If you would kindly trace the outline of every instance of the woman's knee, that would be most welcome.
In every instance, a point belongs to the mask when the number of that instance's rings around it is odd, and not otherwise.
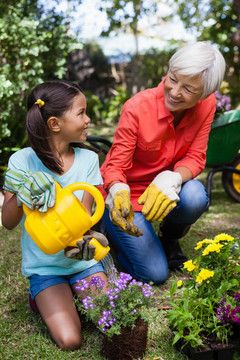
[[[195,222],[202,214],[207,208],[208,200],[207,192],[202,183],[196,180],[190,180],[184,184],[180,193],[180,200],[178,206],[178,210],[176,207],[176,212],[179,212],[178,216],[186,219],[185,223],[189,223],[190,224]]]
[[[142,275],[144,281],[148,283],[152,283],[151,282],[156,285],[164,283],[167,279],[168,275],[168,267],[166,262],[166,266],[162,266],[162,264],[158,267],[150,267],[146,269],[145,270]]]
[[[136,260],[129,260],[121,251],[117,255],[117,259],[119,263],[131,276],[137,280],[142,281],[148,283],[160,284],[166,281],[168,274],[168,266],[166,258],[162,254],[157,257],[149,259],[146,257],[144,258],[144,253],[142,254],[143,258],[142,258],[141,262]]]
[[[204,207],[206,204],[208,200],[208,196],[207,195],[206,190],[202,183],[197,180],[191,180],[187,182],[183,185],[182,191],[182,195],[184,198],[184,200],[188,202],[189,206],[196,207]]]

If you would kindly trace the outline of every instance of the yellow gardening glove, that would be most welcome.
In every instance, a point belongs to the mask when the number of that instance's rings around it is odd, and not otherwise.
[[[142,213],[148,221],[161,221],[176,207],[176,203],[180,200],[179,199],[178,195],[181,189],[182,179],[180,174],[170,171],[164,171],[156,176],[152,183],[148,187],[143,194],[139,197],[138,202],[141,206],[143,204]]]
[[[109,193],[106,199],[105,203],[110,212],[110,217],[113,223],[118,226],[120,230],[126,233],[137,237],[143,235],[142,230],[137,227],[137,226],[133,224],[134,215],[134,211],[130,199],[130,187],[126,184],[120,183],[116,183],[110,188]]]

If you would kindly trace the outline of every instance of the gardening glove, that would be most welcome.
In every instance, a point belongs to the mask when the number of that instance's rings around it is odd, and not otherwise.
[[[36,207],[41,212],[47,212],[47,210],[55,205],[56,197],[56,185],[54,180],[52,176],[47,173],[43,172],[35,172],[13,169],[8,169],[5,175],[5,180],[3,188],[11,193],[16,194],[17,202],[17,206],[20,207],[24,204],[33,211]]]
[[[179,200],[178,195],[181,189],[182,182],[182,178],[180,174],[175,172],[169,171],[167,170],[157,175],[152,182],[138,199],[138,204],[143,205],[142,213],[148,221],[162,221],[176,205]]]
[[[109,210],[110,217],[113,223],[118,226],[120,230],[126,233],[137,237],[143,235],[142,230],[137,227],[137,226],[133,224],[134,215],[134,211],[130,199],[130,189],[128,185],[123,183],[116,183],[110,188],[109,193],[105,201],[106,206]]]
[[[91,238],[95,238],[102,246],[107,247],[109,244],[107,238],[102,234],[98,232],[91,230],[90,230],[82,237],[84,238],[76,242],[77,246],[78,247],[74,247],[70,246],[64,249],[64,255],[68,258],[76,259],[77,260],[83,260],[87,261],[93,259],[95,255],[95,246],[88,243],[93,239]]]

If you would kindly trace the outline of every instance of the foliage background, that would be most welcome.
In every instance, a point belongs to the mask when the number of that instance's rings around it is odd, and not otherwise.
[[[96,3],[109,19],[108,27],[103,29],[102,36],[117,35],[124,32],[133,34],[136,41],[135,55],[131,55],[131,62],[111,63],[98,44],[93,42],[82,43],[81,38],[81,25],[78,26],[76,33],[72,34],[70,30],[74,13],[81,19],[81,14],[76,13],[81,0],[68,0],[69,12],[56,12],[55,5],[62,2],[57,0],[48,1],[44,0],[11,0],[0,4],[0,114],[1,118],[0,127],[0,187],[2,183],[2,176],[7,164],[8,158],[12,152],[27,145],[24,124],[26,109],[26,98],[31,89],[42,81],[58,78],[63,78],[78,82],[86,94],[88,102],[88,111],[93,123],[104,127],[116,124],[123,104],[130,96],[143,89],[156,86],[167,72],[167,64],[170,57],[175,50],[184,43],[180,40],[176,41],[170,34],[165,48],[161,49],[151,48],[144,53],[138,51],[138,37],[148,30],[141,28],[141,21],[145,17],[149,20],[154,17],[156,26],[161,26],[177,16],[183,23],[187,31],[196,34],[196,39],[209,41],[217,45],[225,56],[227,63],[226,79],[229,83],[229,93],[234,108],[239,104],[239,85],[240,9],[239,1],[235,0],[191,0],[187,2],[180,0],[121,0],[104,0]],[[158,12],[161,4],[168,5],[172,12],[166,15]]]
[[[9,2],[1,3],[0,28],[0,108],[1,120],[0,124],[1,156],[1,166],[5,165],[10,154],[10,151],[20,148],[26,144],[24,121],[26,110],[26,96],[33,87],[47,79],[62,78],[66,71],[66,56],[75,48],[79,48],[80,44],[75,40],[69,37],[62,17],[54,13],[54,9],[51,13],[44,13],[43,8],[36,0],[23,0],[17,1],[13,0]]]
[[[155,9],[160,0],[151,1],[151,5],[147,10],[142,0],[129,1],[101,0],[102,11],[106,11],[105,6],[109,6],[109,17],[115,11],[130,5],[137,11],[129,13],[123,12],[123,16],[114,19],[118,24],[110,23],[109,29],[105,29],[105,36],[124,31],[133,33],[136,39],[136,51],[130,62],[119,63],[110,63],[97,43],[82,43],[80,34],[70,35],[69,28],[71,13],[57,14],[54,6],[60,1],[51,0],[52,8],[47,11],[39,0],[9,0],[0,3],[0,175],[0,189],[10,153],[26,145],[24,122],[26,107],[26,96],[33,87],[42,81],[58,78],[70,79],[78,82],[85,92],[88,100],[88,111],[93,123],[90,134],[112,138],[122,106],[126,99],[144,88],[156,86],[166,73],[168,60],[175,49],[182,45],[184,41],[177,41],[170,35],[165,49],[150,49],[145,53],[139,53],[137,46],[137,38],[142,31],[139,26],[140,17],[156,15]],[[100,352],[100,335],[93,325],[83,322],[83,347],[75,352],[61,352],[53,343],[39,315],[32,313],[27,305],[27,281],[21,273],[20,227],[10,232],[0,227],[0,312],[1,316],[0,333],[1,342],[0,355],[1,359],[102,359]],[[207,40],[217,45],[225,56],[228,66],[226,76],[229,86],[233,107],[239,104],[239,90],[240,6],[238,0],[162,0],[173,9],[173,14],[163,18],[159,12],[156,20],[161,24],[178,14],[189,32],[195,32],[197,40]],[[239,205],[227,196],[221,185],[221,177],[217,173],[213,188],[213,196],[210,208],[192,228],[181,242],[184,251],[188,257],[192,258],[194,244],[206,237],[212,237],[221,232],[226,232],[240,239]],[[148,348],[145,359],[186,360],[185,356],[172,347],[172,334],[168,327],[166,318],[167,304],[161,305],[162,295],[177,274],[170,274],[168,281],[163,287],[156,287],[156,296],[149,310],[150,322]],[[69,0],[74,13],[75,7],[82,0]],[[135,29],[131,29],[128,25],[133,23],[133,16]],[[235,359],[240,359],[239,351],[235,353]],[[206,181],[206,171],[201,179]]]

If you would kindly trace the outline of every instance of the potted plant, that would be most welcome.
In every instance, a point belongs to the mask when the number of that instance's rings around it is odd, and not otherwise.
[[[234,333],[235,338],[239,341],[240,341],[240,293],[238,292],[236,293],[231,293],[233,294],[226,293],[223,297],[218,305],[217,312],[217,317],[223,325],[229,323],[233,327]]]
[[[128,359],[139,358],[143,356],[145,352],[147,343],[147,335],[148,327],[147,318],[145,310],[153,294],[152,287],[148,284],[144,284],[132,278],[131,275],[122,272],[118,273],[115,269],[108,280],[109,284],[107,292],[102,294],[99,290],[105,285],[99,277],[92,277],[91,282],[88,284],[86,280],[79,281],[78,288],[83,291],[86,297],[82,301],[76,298],[76,303],[79,311],[87,316],[87,318],[96,324],[98,328],[103,334],[102,352],[105,357],[111,359],[116,359],[116,353],[118,359]]]
[[[239,276],[240,269],[239,262],[239,254],[238,245],[232,236],[223,233],[218,235],[213,239],[205,239],[196,245],[195,250],[201,252],[194,260],[190,260],[184,263],[183,272],[188,274],[186,280],[177,280],[172,283],[169,291],[171,308],[167,315],[171,327],[174,333],[174,337],[173,344],[177,344],[186,351],[188,356],[192,358],[200,359],[202,351],[206,351],[203,360],[212,359],[213,354],[217,352],[217,348],[229,348],[233,334],[233,322],[222,322],[220,318],[221,313],[219,307],[224,295],[228,294],[231,296],[238,291],[240,285]],[[220,359],[220,355],[214,355],[216,359]],[[228,354],[227,360],[231,359]]]
[[[231,294],[225,294],[219,304],[217,311],[217,318],[224,324],[231,322],[229,323],[240,325],[240,292]]]

